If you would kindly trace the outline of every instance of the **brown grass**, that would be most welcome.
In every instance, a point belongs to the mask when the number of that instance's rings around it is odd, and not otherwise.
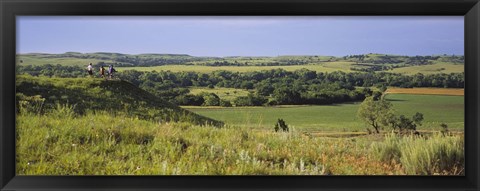
[[[463,96],[464,94],[464,89],[450,88],[388,88],[386,92],[384,93],[389,94],[413,94],[432,95],[448,95]]]

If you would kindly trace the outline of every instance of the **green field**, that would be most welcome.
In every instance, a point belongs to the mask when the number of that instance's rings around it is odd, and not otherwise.
[[[400,68],[396,68],[388,72],[407,74],[412,74],[421,73],[426,75],[430,74],[443,73],[459,73],[464,72],[464,66],[463,64],[459,64],[443,63],[440,63],[442,62],[431,65],[413,66]]]
[[[303,65],[279,66],[213,66],[191,65],[170,65],[147,67],[117,67],[118,71],[132,70],[143,71],[161,71],[184,72],[184,71],[206,73],[210,73],[214,71],[222,70],[236,72],[250,72],[264,70],[269,70],[281,68],[289,71],[293,71],[305,68],[306,69],[318,72],[332,72],[336,71],[351,72],[350,68],[355,62],[325,62],[323,63]],[[464,72],[464,65],[460,64],[442,63],[437,63],[437,64],[396,68],[391,70],[387,70],[386,72],[407,74],[408,75],[412,75],[418,73],[428,74],[445,73],[459,73]]]
[[[236,72],[250,72],[264,70],[269,70],[281,68],[289,71],[293,71],[305,68],[309,70],[320,72],[330,72],[337,71],[352,72],[349,68],[351,63],[347,62],[331,62],[329,63],[315,64],[303,65],[281,66],[227,66],[211,66],[189,65],[170,65],[147,67],[118,67],[117,70],[120,71],[130,70],[145,71],[165,71],[180,72],[187,71],[205,73],[209,73],[214,71],[221,70]]]
[[[278,118],[282,118],[292,127],[304,130],[311,131],[364,131],[368,127],[355,116],[358,108],[359,103],[351,104],[344,104],[320,106],[290,106],[268,107],[223,108],[203,107],[184,107],[201,115],[226,122],[228,124],[260,128],[272,128]],[[424,125],[418,128],[419,130],[432,129],[440,129],[439,124],[443,122],[448,124],[449,128],[462,130],[464,126],[464,96],[458,96],[420,95],[390,94],[385,98],[391,101],[398,114],[403,114],[410,117],[416,112],[423,113],[425,118]]]

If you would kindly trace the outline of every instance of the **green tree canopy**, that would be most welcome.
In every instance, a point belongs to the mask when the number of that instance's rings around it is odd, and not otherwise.
[[[391,103],[383,99],[376,101],[373,96],[372,96],[365,98],[365,100],[361,103],[356,115],[362,120],[371,126],[375,129],[376,133],[379,133],[379,129],[383,126],[385,126],[389,123],[392,116],[394,116],[394,111]]]

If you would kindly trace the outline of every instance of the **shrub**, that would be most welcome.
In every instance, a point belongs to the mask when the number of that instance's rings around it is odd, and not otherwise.
[[[453,136],[449,136],[445,137],[440,134],[435,134],[431,139],[417,139],[410,144],[404,144],[402,151],[402,155],[401,162],[404,166],[405,170],[408,174],[420,174],[424,175],[441,174],[460,174],[464,173],[463,169],[464,163],[464,143],[460,138]]]
[[[384,142],[374,144],[373,149],[376,157],[385,162],[400,162],[407,174],[423,175],[444,174],[454,174],[458,175],[464,173],[463,169],[464,165],[464,145],[462,137],[450,136],[444,136],[440,133],[437,133],[428,138],[416,136],[400,136],[393,133],[386,135]]]
[[[276,132],[281,131],[288,132],[289,130],[288,126],[283,119],[278,119],[277,123],[275,124],[274,129]]]
[[[448,129],[448,125],[444,123],[441,123],[440,125],[442,129],[441,131],[442,135],[445,135],[443,136],[448,135],[450,134]]]
[[[230,101],[224,100],[221,99],[220,102],[220,106],[225,107],[232,107],[232,105]]]

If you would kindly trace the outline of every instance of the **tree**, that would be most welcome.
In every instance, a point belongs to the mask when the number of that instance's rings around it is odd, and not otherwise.
[[[296,91],[285,87],[281,87],[274,90],[273,95],[274,99],[280,104],[296,104],[300,102],[301,97],[300,93]]]
[[[420,126],[422,125],[421,122],[422,122],[424,118],[422,113],[416,112],[415,116],[414,114],[412,118],[412,119],[415,124]]]
[[[276,132],[281,131],[288,132],[289,130],[288,126],[283,119],[278,119],[276,125],[275,123],[274,129]]]
[[[255,89],[256,89],[257,94],[260,95],[264,96],[268,96],[273,93],[274,89],[275,90],[273,86],[272,88],[272,82],[267,80],[266,80],[257,84]]]
[[[259,95],[255,95],[251,93],[246,96],[240,96],[234,99],[235,106],[260,106],[264,104],[268,101],[265,97]]]
[[[392,104],[386,100],[382,99],[375,101],[373,96],[369,96],[371,97],[368,97],[361,103],[359,108],[357,112],[357,116],[375,129],[376,133],[379,133],[379,129],[383,126],[384,126],[388,125],[393,114]]]
[[[200,106],[204,103],[204,99],[202,95],[194,95],[189,94],[185,95],[181,95],[176,97],[175,99],[177,104],[180,105],[187,105]]]
[[[380,100],[381,98],[382,100],[382,92],[376,91],[375,90],[372,94],[373,99],[376,101]]]
[[[416,125],[413,120],[412,120],[408,118],[403,115],[400,115],[398,118],[398,122],[397,122],[399,130],[401,131],[406,130],[416,130]]]
[[[250,81],[243,81],[240,86],[242,89],[252,89],[254,88],[254,84]]]
[[[203,96],[204,100],[204,104],[202,105],[207,106],[219,106],[220,104],[220,99],[217,95],[213,93],[209,93],[208,95],[208,93]]]

